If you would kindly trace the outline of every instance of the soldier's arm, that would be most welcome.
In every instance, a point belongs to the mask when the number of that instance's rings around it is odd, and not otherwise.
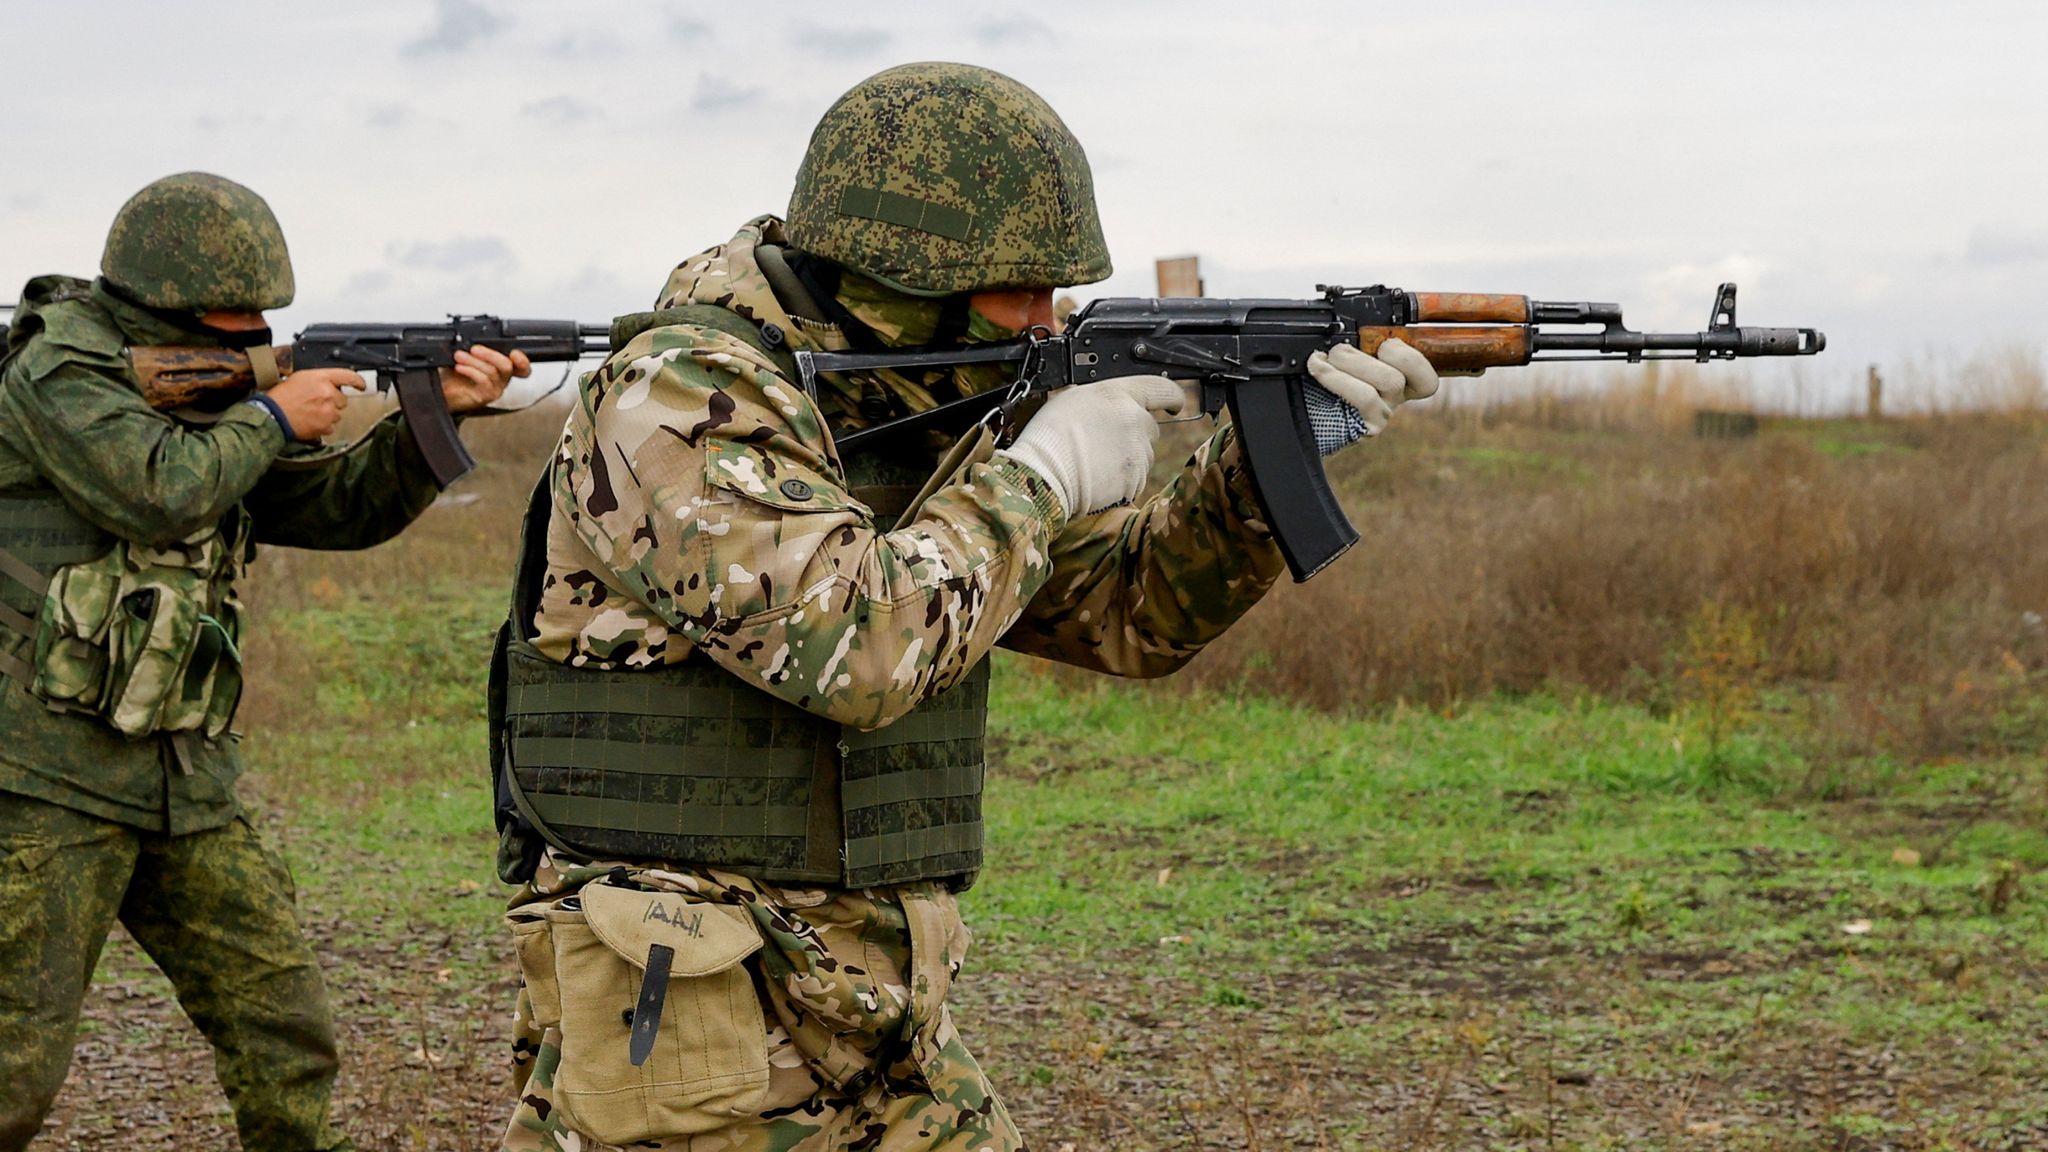
[[[434,502],[439,490],[401,415],[394,411],[347,451],[309,464],[294,464],[289,451],[259,481],[244,502],[253,516],[255,539],[260,543],[321,550],[348,550],[372,547],[396,536]]]
[[[286,443],[275,421],[260,409],[241,404],[207,427],[187,427],[149,408],[128,376],[118,348],[96,350],[64,349],[38,340],[25,349],[0,392],[0,433],[87,519],[125,539],[161,546],[209,527],[254,487]]]
[[[1226,425],[1203,443],[1173,482],[1141,506],[1114,509],[1072,520],[1053,545],[1053,573],[1002,642],[1005,647],[1112,674],[1135,677],[1162,676],[1179,668],[1250,609],[1275,583],[1285,566],[1256,502],[1233,429]]]
[[[579,535],[606,571],[593,574],[647,606],[717,663],[748,682],[818,715],[862,728],[880,727],[954,684],[986,654],[1051,572],[1048,546],[1065,521],[1057,499],[1035,471],[1008,460],[979,465],[927,502],[914,522],[884,534],[847,491],[815,406],[761,354],[725,334],[674,326],[645,333],[602,369],[584,396],[594,436],[569,438],[558,461],[555,516],[572,516]]]

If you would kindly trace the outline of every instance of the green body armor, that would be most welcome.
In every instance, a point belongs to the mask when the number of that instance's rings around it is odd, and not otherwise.
[[[238,505],[213,529],[159,549],[117,539],[79,517],[52,491],[0,496],[0,652],[0,673],[12,677],[55,711],[95,715],[124,736],[135,740],[162,733],[193,733],[215,741],[227,734],[241,695],[240,606],[233,584],[250,557],[248,514]]]
[[[740,680],[701,655],[664,668],[607,671],[570,667],[543,657],[530,642],[542,575],[553,484],[544,471],[525,517],[511,612],[494,651],[490,693],[490,725],[502,878],[515,883],[529,879],[544,843],[582,859],[653,860],[717,868],[771,882],[856,888],[942,878],[965,888],[982,861],[981,800],[988,675],[985,661],[959,684],[886,728],[864,733],[816,716]],[[847,464],[854,489],[888,526],[928,478],[915,467],[862,458]],[[727,330],[761,347],[754,326],[723,309],[695,306],[623,321],[614,330],[614,348],[654,324],[690,323]]]

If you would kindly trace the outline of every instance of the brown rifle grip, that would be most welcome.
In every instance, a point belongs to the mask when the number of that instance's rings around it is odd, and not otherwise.
[[[255,376],[246,354],[236,349],[157,346],[132,346],[128,351],[132,366],[149,407],[164,411],[194,406],[225,392],[247,394],[255,389]],[[292,373],[292,348],[287,345],[274,348],[280,375]]]
[[[1415,305],[1414,322],[1466,323],[1487,324],[1526,324],[1532,320],[1529,298],[1523,295],[1502,294],[1450,293],[1421,292],[1412,294]]]
[[[1375,352],[1385,340],[1398,338],[1420,351],[1439,372],[1474,372],[1488,368],[1522,365],[1530,361],[1529,328],[1516,325],[1489,326],[1411,326],[1368,327],[1359,329],[1358,347],[1369,353]]]

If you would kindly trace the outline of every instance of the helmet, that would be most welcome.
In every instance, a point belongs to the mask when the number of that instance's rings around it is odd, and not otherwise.
[[[213,174],[192,172],[165,177],[142,188],[118,211],[110,230],[100,265],[104,279],[141,304],[160,309],[204,311],[216,309],[261,310],[284,307],[294,298],[295,285],[288,250],[279,224],[265,200],[246,187]]]
[[[1085,154],[1064,123],[1041,98],[1016,80],[984,68],[952,63],[920,63],[891,68],[856,85],[827,111],[812,135],[790,202],[786,232],[793,245],[916,296],[938,296],[1008,287],[1055,287],[1099,281],[1111,273]]]

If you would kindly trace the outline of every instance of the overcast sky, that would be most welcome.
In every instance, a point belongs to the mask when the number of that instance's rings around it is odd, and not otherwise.
[[[429,318],[456,309],[595,320],[646,307],[676,260],[723,239],[751,215],[782,209],[811,126],[834,97],[863,76],[900,61],[947,58],[990,65],[1031,84],[1061,112],[1091,156],[1117,276],[1080,294],[1152,294],[1155,257],[1200,252],[1211,295],[1307,295],[1318,280],[1624,301],[1635,326],[1701,327],[1719,280],[1739,281],[1745,322],[1823,327],[1831,343],[1808,377],[1844,392],[1868,362],[1961,364],[1980,354],[2040,353],[2048,320],[2048,3],[1576,1],[1404,6],[1315,2],[1007,4],[626,3],[621,0],[352,0],[348,3],[0,0],[0,72],[14,98],[0,132],[0,298],[42,271],[91,272],[112,213],[135,188],[160,175],[198,167],[242,180],[270,199],[289,235],[301,291],[279,328],[320,320]]]

